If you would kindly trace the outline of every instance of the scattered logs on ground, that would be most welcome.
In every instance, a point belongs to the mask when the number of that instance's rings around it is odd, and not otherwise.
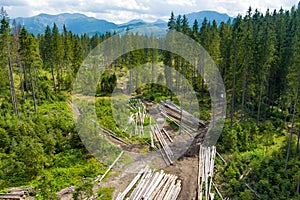
[[[162,114],[167,118],[172,121],[177,125],[183,129],[181,130],[187,131],[185,132],[190,133],[196,131],[201,127],[203,127],[206,125],[202,121],[190,113],[186,111],[180,107],[169,100],[165,100],[167,101],[161,101],[159,108]]]
[[[124,141],[124,140],[117,136],[117,134],[110,130],[102,126],[100,127],[99,125],[99,129],[108,135],[116,140],[117,140],[125,145],[129,145],[130,144]]]
[[[149,166],[147,166],[139,172],[134,178],[124,191],[117,196],[116,200],[124,200],[122,199],[131,200],[140,200],[144,199],[151,200],[176,200],[178,197],[181,190],[181,182],[176,175],[166,174],[163,170],[159,171],[149,169]]]

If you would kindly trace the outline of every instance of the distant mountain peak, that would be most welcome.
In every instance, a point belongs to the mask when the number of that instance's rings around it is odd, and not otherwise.
[[[167,22],[161,19],[157,19],[156,21],[151,24],[153,24],[166,23],[167,23]]]
[[[126,26],[137,24],[146,24],[146,22],[140,19],[132,19],[134,20],[130,20],[130,21],[125,23],[119,24],[119,26],[123,26],[121,27]]]
[[[191,27],[196,19],[197,19],[198,23],[201,24],[205,17],[208,21],[212,22],[214,20],[216,21],[218,25],[222,23],[220,22],[227,22],[228,20],[233,18],[224,13],[220,13],[216,11],[205,10],[203,11],[195,12],[187,14],[186,15],[187,19],[188,17],[189,24]]]
[[[107,32],[112,32],[116,31],[119,35],[125,32],[128,26],[132,32],[138,32],[141,34],[148,34],[148,36],[152,32],[156,35],[162,36],[166,34],[167,22],[160,19],[158,19],[154,22],[149,23],[144,21],[141,19],[134,19],[126,23],[121,24],[117,24],[101,19],[97,19],[93,17],[89,17],[83,14],[79,13],[63,13],[54,15],[50,14],[42,13],[36,16],[24,18],[21,17],[14,19],[19,23],[27,28],[27,30],[35,35],[39,33],[44,33],[46,27],[48,24],[51,28],[55,22],[61,32],[64,24],[67,28],[67,29],[72,31],[75,34],[81,34],[86,33],[90,35],[97,34],[104,34]],[[185,14],[189,21],[189,25],[192,26],[196,18],[200,25],[205,17],[210,21],[216,20],[217,24],[219,24],[223,21],[227,21],[230,17],[226,14],[213,11],[199,11],[201,12],[196,12]]]

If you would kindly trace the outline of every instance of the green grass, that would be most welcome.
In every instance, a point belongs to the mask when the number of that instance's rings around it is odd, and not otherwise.
[[[97,200],[110,200],[112,199],[112,195],[114,191],[114,188],[110,188],[110,187],[108,188],[102,188],[97,191],[98,196]]]
[[[44,184],[50,185],[49,186],[53,192],[57,192],[64,188],[68,187],[72,185],[77,186],[81,184],[83,178],[93,178],[100,174],[104,173],[106,169],[106,166],[104,166],[93,157],[88,156],[83,150],[79,150],[73,149],[74,150],[69,150],[55,155],[54,162],[53,160],[54,165],[51,168],[45,169],[39,177],[33,181],[32,181],[30,185],[40,187]]]

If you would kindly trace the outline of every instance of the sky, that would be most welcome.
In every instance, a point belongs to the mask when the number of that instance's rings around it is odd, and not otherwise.
[[[221,13],[226,13],[230,16],[234,17],[240,14],[244,15],[249,7],[250,5],[254,10],[255,8],[264,13],[268,8],[272,11],[275,9],[279,10],[281,7],[286,10],[289,10],[293,5],[297,5],[299,0],[0,0],[0,6],[3,6],[11,18],[20,17],[28,17],[37,15],[41,13],[53,14],[66,13],[81,13],[91,17],[107,20],[116,23],[123,23],[135,19],[141,19],[148,22],[156,21],[158,19],[162,19],[167,21],[170,16],[171,11],[173,11],[175,15],[201,11],[204,10],[210,10],[217,11]]]

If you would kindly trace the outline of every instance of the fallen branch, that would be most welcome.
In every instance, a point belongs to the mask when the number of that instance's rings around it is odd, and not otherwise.
[[[217,188],[215,184],[214,183],[213,181],[212,183],[217,193],[222,200],[223,200],[223,198],[220,192]]]
[[[258,195],[257,192],[250,187],[246,182],[245,184],[249,190],[253,192],[257,198],[258,197],[260,199],[259,193]]]
[[[96,178],[93,182],[93,183],[97,182],[101,182],[105,177],[108,173],[113,167],[121,157],[123,155],[124,151],[122,151],[116,159],[109,167],[103,175],[101,176],[96,177]]]
[[[227,165],[227,163],[225,159],[216,151],[216,153],[225,164]]]

